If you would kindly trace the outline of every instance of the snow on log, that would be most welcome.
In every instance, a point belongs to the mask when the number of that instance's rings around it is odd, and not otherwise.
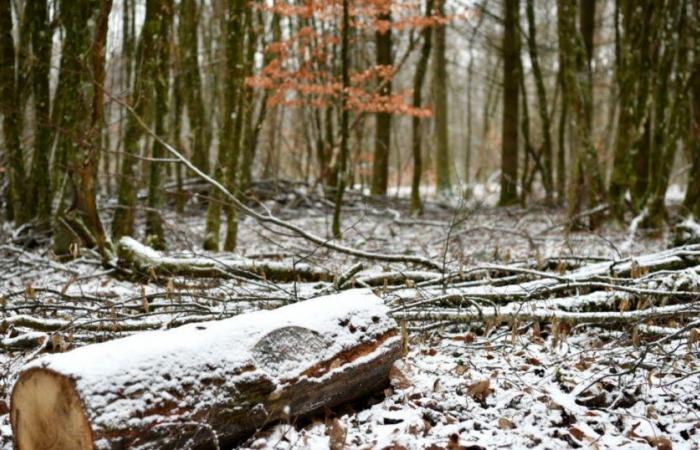
[[[148,276],[157,277],[170,277],[175,276],[225,278],[234,275],[249,278],[263,278],[282,282],[291,281],[330,281],[334,276],[325,269],[319,268],[303,263],[287,263],[272,261],[257,261],[242,257],[185,255],[181,256],[165,256],[160,252],[129,237],[122,237],[119,242],[118,249],[120,265],[130,267]]]
[[[372,393],[385,386],[392,363],[400,357],[400,338],[382,300],[367,290],[351,290],[343,293],[301,302],[270,311],[259,311],[225,320],[186,325],[175,329],[140,333],[124,338],[83,347],[69,352],[44,356],[24,367],[13,389],[11,400],[11,422],[17,449],[119,449],[210,448],[230,446],[268,423],[313,413]]]

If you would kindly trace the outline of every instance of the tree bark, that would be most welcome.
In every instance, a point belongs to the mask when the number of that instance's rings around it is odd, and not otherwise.
[[[423,208],[420,193],[421,178],[423,169],[422,158],[422,139],[421,118],[417,116],[412,116],[412,143],[413,171],[411,189],[411,198],[410,209],[412,213],[421,213]],[[425,27],[421,33],[423,44],[421,50],[420,57],[416,66],[413,84],[413,106],[416,108],[422,108],[422,94],[424,81],[430,57],[432,36],[432,27]],[[433,0],[425,0],[425,12],[426,18],[432,14]]]
[[[103,122],[104,84],[105,77],[104,58],[110,12],[112,4],[111,0],[104,1],[99,9],[89,1],[63,0],[59,5],[66,34],[60,69],[66,96],[61,99],[65,102],[61,107],[65,135],[60,137],[65,150],[67,168],[66,185],[63,191],[54,222],[54,252],[62,256],[73,255],[72,248],[76,246],[97,247],[105,262],[113,257],[112,245],[105,233],[97,208],[96,195],[96,176]],[[87,33],[83,25],[89,21],[95,21],[94,34]],[[88,91],[86,85],[92,87]]]
[[[153,102],[154,96],[153,85],[156,73],[157,47],[157,33],[160,27],[159,18],[159,0],[147,0],[146,5],[146,13],[141,35],[136,52],[136,64],[132,93],[132,104],[137,115],[144,118],[150,122],[153,115]],[[118,192],[118,200],[119,206],[115,211],[112,222],[112,235],[115,240],[123,236],[130,236],[134,234],[134,224],[137,199],[136,195],[139,184],[137,174],[138,157],[141,153],[139,144],[143,133],[134,115],[130,115],[127,122],[123,146],[123,153]]]
[[[63,353],[45,356],[25,367],[13,389],[10,415],[16,447],[25,450],[52,448],[90,449],[98,447],[112,449],[132,448],[155,449],[231,447],[263,426],[281,420],[291,420],[365,396],[387,385],[390,366],[401,356],[400,341],[394,320],[389,317],[381,299],[368,292],[351,291],[331,297],[323,297],[269,311],[256,312],[221,321],[186,325],[172,330],[148,332]]]
[[[517,188],[518,184],[518,144],[519,110],[520,64],[519,4],[519,0],[504,0],[504,7],[503,64],[503,110],[502,133],[501,162],[501,187],[499,205],[504,206],[516,204],[518,200]]]
[[[16,58],[15,45],[12,33],[12,8],[10,0],[0,0],[0,111],[3,116],[4,145],[6,146],[9,177],[9,188],[10,192],[9,201],[12,205],[13,217],[17,226],[29,221],[31,208],[27,208],[24,204],[26,197],[25,189],[26,177],[23,154],[20,141],[21,131],[21,110],[16,77]]]
[[[386,195],[388,184],[388,176],[391,145],[391,133],[392,115],[388,112],[381,112],[376,114],[376,129],[371,191],[371,195]],[[392,31],[390,27],[388,30],[379,30],[375,31],[376,54],[377,67],[393,66],[392,49]],[[379,94],[383,96],[389,96],[392,92],[392,81],[391,77],[378,80],[381,84]],[[391,23],[390,4],[378,6],[387,9],[377,16],[378,21]]]
[[[537,96],[538,104],[538,111],[540,118],[542,130],[542,180],[543,186],[545,190],[546,200],[547,204],[552,204],[554,198],[552,141],[550,116],[548,112],[548,103],[543,74],[540,66],[536,30],[534,0],[527,0],[526,10],[528,25],[528,35],[527,37],[528,47]]]
[[[432,79],[433,83],[434,107],[436,146],[436,173],[437,191],[451,192],[451,183],[450,166],[451,162],[449,148],[447,78],[446,43],[446,27],[444,23],[437,24],[433,33],[435,49],[434,54]],[[445,18],[445,0],[435,0],[436,14],[440,17]]]
[[[158,24],[157,39],[154,50],[156,59],[153,76],[154,89],[155,123],[155,132],[160,136],[167,136],[167,129],[166,122],[168,114],[168,102],[170,82],[170,45],[173,4],[172,0],[158,0]],[[159,212],[163,205],[162,190],[162,163],[155,160],[163,157],[165,152],[160,142],[154,140],[151,153],[154,160],[149,166],[149,178],[146,220],[146,241],[155,248],[161,249],[165,247],[165,241],[162,218]]]
[[[52,136],[50,124],[50,68],[52,44],[52,32],[49,22],[47,1],[43,0],[29,1],[27,5],[31,29],[32,47],[32,82],[34,101],[34,122],[35,130],[34,149],[29,184],[31,190],[28,205],[42,224],[48,225],[51,214],[51,187],[49,165],[52,142]]]
[[[341,134],[340,151],[338,164],[337,188],[334,208],[332,228],[332,233],[334,237],[339,238],[342,236],[341,227],[341,212],[344,192],[348,176],[347,163],[349,156],[349,138],[350,134],[349,125],[349,112],[347,106],[348,101],[346,89],[350,87],[349,70],[349,37],[350,29],[349,6],[349,0],[343,0],[341,48],[342,94],[341,92]]]

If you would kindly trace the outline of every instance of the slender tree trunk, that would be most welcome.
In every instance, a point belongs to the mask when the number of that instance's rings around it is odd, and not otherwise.
[[[168,105],[170,70],[170,45],[173,4],[172,0],[158,0],[158,24],[157,39],[155,43],[156,66],[154,72],[155,134],[163,137],[167,136],[167,130],[166,123],[168,111]],[[163,205],[162,190],[162,170],[164,163],[156,161],[166,153],[159,141],[154,139],[151,154],[154,160],[149,166],[149,179],[146,220],[146,240],[149,245],[157,249],[164,249],[165,241],[162,218],[160,212]]]
[[[115,240],[123,236],[130,236],[134,234],[134,226],[136,207],[136,193],[139,186],[137,168],[140,152],[140,141],[143,134],[142,128],[136,117],[132,114],[128,116],[124,139],[122,163],[120,173],[118,193],[118,206],[114,214],[112,224],[112,233]],[[140,40],[136,52],[136,64],[131,102],[137,116],[149,121],[153,114],[153,85],[156,71],[157,47],[157,33],[160,27],[159,18],[159,0],[147,0],[146,5],[146,15]]]
[[[526,9],[528,25],[528,47],[537,96],[538,102],[538,109],[542,130],[542,180],[545,191],[546,199],[547,204],[552,204],[554,199],[552,139],[551,132],[551,123],[550,116],[548,112],[548,103],[543,74],[540,66],[539,53],[537,45],[535,15],[534,0],[527,0],[527,5]]]
[[[35,131],[34,150],[29,185],[31,190],[27,207],[30,207],[41,223],[48,225],[51,213],[51,188],[49,168],[49,161],[51,152],[52,136],[50,125],[50,67],[52,43],[52,33],[49,22],[47,1],[43,0],[29,1],[27,5],[31,29],[32,41],[32,81],[34,100],[34,115]]]
[[[376,130],[371,191],[371,195],[386,195],[388,184],[389,161],[391,145],[391,133],[392,115],[388,112],[381,112],[376,114]],[[376,54],[376,62],[378,67],[389,66],[393,65],[392,48],[392,32],[390,28],[386,30],[379,29],[375,32]],[[392,92],[392,76],[379,80],[381,86],[379,91],[381,96],[389,96]],[[391,23],[390,3],[379,7],[387,7],[378,17],[379,21]]]
[[[420,190],[422,171],[422,139],[421,118],[417,116],[412,116],[412,142],[413,172],[411,190],[411,200],[410,209],[412,213],[422,213],[423,208],[420,194]],[[413,84],[413,106],[416,108],[422,108],[422,94],[424,81],[427,70],[430,57],[432,36],[432,27],[426,27],[421,31],[421,36],[423,40],[420,56],[416,68]],[[433,0],[425,0],[425,16],[431,16],[433,5]]]
[[[21,225],[30,219],[31,208],[26,205],[26,177],[24,165],[24,159],[20,141],[21,131],[21,117],[20,100],[18,95],[16,62],[15,55],[15,46],[12,34],[12,8],[10,0],[0,0],[0,111],[3,117],[4,144],[7,150],[7,156],[9,176],[10,201],[12,205],[15,223]]]
[[[241,64],[244,0],[230,0],[228,8],[225,29],[226,68],[224,72],[224,90],[225,96],[219,133],[218,161],[215,168],[215,177],[219,180],[223,176],[229,188],[234,179],[237,162],[236,140],[238,135],[236,129],[238,121],[236,115],[239,107],[242,73]],[[203,247],[207,250],[218,250],[219,246],[221,222],[221,197],[217,190],[212,190],[207,212],[205,237]]]
[[[588,224],[584,224],[576,218],[585,208],[592,209],[603,202],[603,185],[596,150],[592,142],[591,129],[591,116],[592,106],[587,83],[590,78],[588,66],[576,63],[585,60],[585,51],[575,24],[576,6],[567,0],[559,0],[557,10],[560,53],[563,89],[563,100],[571,106],[571,117],[568,123],[573,160],[570,164],[570,172],[568,194],[568,215],[572,228],[586,227],[593,229],[600,225],[601,214],[587,215]]]
[[[434,35],[434,42],[435,46],[432,77],[433,87],[436,146],[436,157],[437,191],[451,192],[451,184],[450,167],[451,161],[449,147],[448,114],[447,83],[446,40],[446,25],[441,23],[435,26]],[[445,17],[445,0],[436,0],[435,7],[437,16]]]
[[[504,0],[504,9],[503,62],[503,111],[501,161],[501,187],[499,205],[505,206],[514,204],[518,202],[517,186],[518,182],[518,144],[519,110],[520,65],[519,0]]]
[[[692,109],[688,143],[690,148],[691,164],[691,169],[688,176],[687,189],[683,204],[685,214],[693,215],[696,219],[700,219],[700,176],[696,175],[700,173],[700,56],[700,13],[700,0],[692,0],[692,5],[691,10],[693,15],[690,22],[692,26],[691,36],[693,44],[694,59],[690,84],[690,89],[692,101]]]
[[[202,84],[198,56],[199,43],[198,34],[198,20],[200,16],[197,5],[197,0],[182,0],[180,7],[179,35],[183,82],[186,87],[184,91],[193,143],[192,148],[192,162],[199,168],[205,172],[209,173],[209,161],[210,129],[207,125],[207,117],[202,94]]]
[[[345,187],[348,176],[347,169],[347,164],[349,149],[349,112],[347,108],[347,94],[346,89],[350,86],[349,73],[349,35],[350,31],[349,12],[349,0],[343,0],[341,50],[342,86],[343,90],[341,94],[341,134],[340,151],[338,163],[337,189],[333,216],[332,229],[332,233],[335,238],[342,238],[341,225],[341,211]]]
[[[73,255],[76,248],[80,246],[97,247],[103,259],[107,261],[114,258],[112,246],[106,235],[99,216],[96,201],[96,176],[99,157],[101,131],[104,123],[104,93],[103,88],[105,79],[104,56],[112,0],[106,0],[99,6],[87,0],[61,0],[59,8],[65,30],[65,36],[60,69],[65,80],[66,104],[62,106],[65,123],[63,140],[66,150],[68,172],[66,178],[67,182],[62,194],[55,220],[54,233],[54,251],[59,255]],[[96,24],[92,42],[83,25],[91,20]],[[90,86],[91,90],[87,91],[86,86]]]

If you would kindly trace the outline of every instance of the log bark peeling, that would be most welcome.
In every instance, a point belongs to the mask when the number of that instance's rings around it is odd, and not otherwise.
[[[22,450],[54,448],[85,449],[217,448],[233,445],[269,423],[307,415],[375,392],[386,385],[390,367],[400,356],[400,341],[394,320],[388,317],[386,308],[380,299],[367,291],[356,290],[291,305],[272,311],[255,312],[226,320],[188,325],[172,330],[143,333],[112,341],[83,347],[67,353],[48,355],[28,365],[20,374],[11,397],[11,421],[16,448]]]

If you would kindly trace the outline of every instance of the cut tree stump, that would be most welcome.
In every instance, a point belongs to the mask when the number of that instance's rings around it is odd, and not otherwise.
[[[273,261],[258,261],[242,257],[222,256],[211,257],[196,255],[167,256],[156,250],[129,237],[122,237],[118,244],[119,265],[131,268],[148,277],[165,279],[176,276],[218,278],[227,278],[233,275],[248,278],[259,278],[281,282],[304,281],[331,281],[334,275],[327,270],[304,263],[289,263]]]
[[[269,423],[311,414],[376,392],[386,385],[391,364],[400,357],[400,338],[382,300],[367,290],[354,290],[289,305],[275,310],[254,312],[225,320],[186,325],[175,329],[140,333],[125,338],[87,346],[65,353],[44,356],[23,368],[13,389],[11,400],[11,421],[16,448],[20,450],[47,449],[107,449],[220,448],[230,447]]]

